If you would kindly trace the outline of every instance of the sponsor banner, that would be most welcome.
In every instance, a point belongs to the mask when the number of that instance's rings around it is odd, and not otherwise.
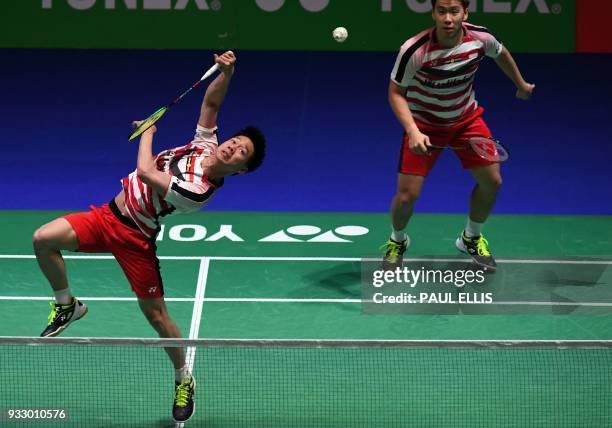
[[[303,50],[395,51],[407,38],[432,25],[430,0],[135,0],[4,0],[1,5],[0,47],[39,48],[117,48]],[[470,19],[472,23],[489,27],[513,52],[573,52],[575,43],[575,0],[472,0]],[[346,27],[350,35],[342,44],[333,40],[331,31],[338,26]]]
[[[612,53],[612,38],[609,34],[607,28],[612,17],[609,0],[590,0],[586,1],[577,2],[576,9],[576,52],[585,53]]]

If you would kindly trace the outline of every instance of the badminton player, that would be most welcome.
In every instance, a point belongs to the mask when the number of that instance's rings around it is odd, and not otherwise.
[[[138,300],[139,307],[161,338],[179,338],[181,333],[167,311],[155,243],[161,220],[167,215],[196,211],[203,207],[224,184],[224,177],[253,171],[262,163],[265,150],[265,138],[257,128],[247,127],[225,142],[217,144],[217,114],[226,94],[234,69],[236,58],[231,51],[215,57],[220,73],[207,89],[202,104],[195,135],[192,141],[187,145],[166,150],[154,157],[152,147],[156,126],[151,127],[141,135],[136,170],[121,180],[122,190],[110,202],[99,207],[91,207],[91,211],[72,214],[56,219],[40,227],[33,235],[34,250],[40,268],[52,287],[55,297],[46,327],[40,336],[55,336],[61,333],[73,322],[87,314],[87,305],[74,297],[68,283],[61,250],[96,253],[109,252],[113,254],[123,270]],[[178,422],[184,422],[190,418],[194,410],[195,381],[185,363],[185,354],[183,348],[165,348],[175,368],[175,397],[173,405],[173,417]]]
[[[392,234],[386,244],[383,266],[390,270],[402,265],[402,258],[410,240],[405,230],[412,214],[414,205],[421,192],[424,181],[440,155],[441,150],[430,150],[431,146],[451,146],[467,148],[470,136],[492,136],[482,116],[484,110],[475,99],[474,76],[482,59],[486,56],[491,57],[517,88],[516,97],[525,100],[530,98],[535,86],[525,81],[510,53],[487,29],[467,23],[469,0],[432,0],[434,27],[417,34],[402,45],[391,74],[388,93],[389,102],[396,117],[404,129],[403,142],[400,154],[397,190],[391,204]],[[463,168],[469,170],[476,183],[471,195],[467,223],[455,243],[459,250],[469,254],[476,264],[492,270],[497,267],[488,247],[488,243],[482,234],[482,228],[494,205],[502,180],[499,164],[482,158],[472,150],[452,150],[460,158]]]

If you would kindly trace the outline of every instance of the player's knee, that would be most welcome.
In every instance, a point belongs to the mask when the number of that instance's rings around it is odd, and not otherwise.
[[[409,188],[401,189],[397,191],[396,197],[397,203],[405,205],[410,205],[414,203],[420,196],[420,192]]]
[[[46,229],[43,225],[35,231],[33,235],[32,240],[33,246],[35,250],[42,250],[52,248],[53,238],[50,233],[48,233]]]
[[[501,175],[497,174],[488,179],[486,186],[493,190],[498,190],[501,186],[503,181]]]
[[[162,311],[157,309],[151,309],[146,311],[145,310],[145,315],[148,321],[151,325],[156,331],[164,331],[166,327],[167,323],[167,318],[166,314]]]

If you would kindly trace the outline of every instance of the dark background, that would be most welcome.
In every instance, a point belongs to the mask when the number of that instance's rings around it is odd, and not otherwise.
[[[232,85],[219,116],[220,139],[225,140],[246,124],[256,124],[268,137],[268,156],[260,170],[242,177],[230,177],[207,210],[386,212],[395,189],[401,129],[387,103],[386,90],[396,53],[366,52],[269,52],[237,51],[238,63]],[[121,190],[119,180],[135,168],[137,142],[127,143],[130,120],[145,117],[183,91],[211,65],[213,51],[139,51],[3,49],[0,73],[0,143],[4,153],[0,161],[3,194],[0,209],[87,209],[88,205],[104,203]],[[529,103],[514,99],[514,86],[490,59],[484,61],[476,78],[476,96],[485,110],[485,118],[494,135],[510,149],[511,160],[503,166],[504,184],[494,212],[498,213],[612,214],[610,158],[612,139],[609,132],[612,92],[612,54],[518,54],[514,55],[527,81],[537,84],[534,97]],[[451,152],[444,154],[429,177],[417,206],[419,212],[465,212],[472,181]],[[203,93],[202,87],[171,109],[159,124],[155,142],[156,151],[187,143],[193,134]]]

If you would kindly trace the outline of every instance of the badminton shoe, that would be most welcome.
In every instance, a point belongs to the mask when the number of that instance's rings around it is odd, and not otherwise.
[[[195,391],[195,380],[192,375],[188,378],[184,379],[180,382],[176,382],[175,389],[175,395],[173,407],[173,418],[175,422],[179,423],[188,421],[194,413],[195,409],[195,404],[193,398]]]
[[[492,271],[496,270],[496,263],[488,248],[488,241],[481,235],[474,237],[467,237],[464,230],[456,241],[455,245],[458,250],[469,255],[476,264],[481,267]]]
[[[403,259],[403,255],[409,243],[408,238],[401,242],[397,242],[391,239],[388,240],[381,248],[384,252],[384,254],[382,266],[383,270],[393,270],[398,267],[402,266]]]
[[[54,302],[49,302],[52,309],[48,317],[48,324],[44,331],[39,335],[42,337],[52,337],[60,334],[73,322],[83,317],[87,312],[87,306],[77,299],[73,298],[72,303],[65,305],[61,305]]]

